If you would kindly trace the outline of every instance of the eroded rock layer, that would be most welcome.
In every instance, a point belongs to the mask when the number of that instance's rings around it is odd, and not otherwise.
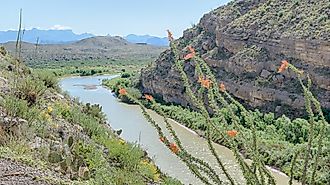
[[[304,106],[304,101],[301,88],[293,72],[287,71],[283,73],[276,73],[281,60],[287,60],[311,76],[313,83],[313,92],[319,99],[324,109],[330,110],[330,1],[326,0],[281,1],[269,0],[254,0],[240,1],[236,0],[203,16],[198,25],[185,31],[182,37],[175,42],[184,54],[187,46],[191,44],[206,61],[217,76],[218,82],[223,82],[230,93],[250,107],[262,110],[275,112],[279,115],[283,113],[294,115],[300,114]],[[169,50],[162,53],[154,64],[142,71],[141,80],[141,88],[144,93],[149,93],[166,102],[180,104],[184,106],[192,106],[183,88],[180,77],[174,66],[173,54]],[[194,73],[194,63],[187,61],[184,66],[192,82],[196,82],[197,77]]]

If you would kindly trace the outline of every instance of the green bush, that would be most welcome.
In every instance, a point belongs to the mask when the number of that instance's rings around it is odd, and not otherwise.
[[[131,87],[130,87],[126,88],[126,89],[129,94],[135,98],[140,99],[142,96],[142,94],[139,89]]]
[[[121,74],[121,78],[127,78],[131,77],[131,74],[127,72],[125,72]]]
[[[93,116],[91,117],[97,118],[100,122],[104,122],[106,119],[105,115],[102,111],[102,107],[98,104],[90,105],[92,104],[88,103],[83,107],[83,112],[87,114]]]
[[[31,122],[35,120],[39,117],[39,113],[40,113],[37,108],[29,106],[28,102],[26,100],[16,99],[18,98],[11,96],[7,95],[2,99],[1,98],[0,102],[1,105],[4,109],[7,116],[14,117],[18,117],[26,120],[29,122]]]
[[[39,71],[35,72],[36,77],[40,79],[40,80],[44,82],[44,85],[48,88],[59,89],[58,85],[58,81],[56,76],[53,72],[43,71]]]
[[[20,79],[19,78],[16,86],[15,93],[15,94],[19,99],[26,100],[28,103],[28,105],[32,105],[36,103],[39,97],[45,92],[46,88],[43,82],[38,79],[30,77],[25,77],[27,78]]]
[[[103,83],[102,84],[110,88],[112,91],[113,92],[117,95],[118,95],[118,92],[120,88],[125,88],[129,87],[131,83],[129,79],[125,78],[123,78],[117,77],[119,78],[115,78],[108,80],[103,80]]]
[[[32,136],[30,131],[34,129],[31,127],[32,123],[36,120],[38,120],[40,112],[34,107],[29,107],[27,101],[18,99],[12,96],[5,95],[2,100],[1,98],[0,101],[0,105],[4,108],[4,112],[6,116],[9,120],[9,122],[3,122],[2,118],[0,118],[0,146],[8,142],[10,142],[10,140],[15,140],[19,139],[23,140]],[[20,118],[23,119],[27,121],[27,123],[21,121],[16,118]]]
[[[128,143],[121,139],[116,138],[114,134],[105,129],[103,124],[100,124],[100,121],[94,113],[82,113],[79,107],[73,107],[69,108],[66,106],[56,105],[55,107],[57,114],[66,116],[62,116],[70,122],[77,124],[83,127],[84,131],[88,134],[97,145],[90,143],[89,144],[80,142],[75,147],[75,154],[82,157],[84,162],[92,173],[91,174],[92,181],[96,184],[144,184],[147,182],[153,182],[157,175],[155,171],[145,166],[141,166],[141,161],[145,160],[145,153],[137,145]],[[105,156],[104,150],[110,151]],[[150,167],[149,162],[147,166]],[[86,110],[86,107],[82,108]],[[97,110],[99,110],[98,106]]]

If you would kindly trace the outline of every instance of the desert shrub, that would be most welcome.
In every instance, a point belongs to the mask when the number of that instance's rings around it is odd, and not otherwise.
[[[46,71],[38,71],[36,72],[35,73],[36,77],[40,79],[40,80],[45,83],[43,84],[48,88],[59,89],[58,85],[58,81],[56,75],[54,73]]]
[[[149,165],[145,166],[141,166],[141,161],[145,159],[145,154],[137,145],[128,143],[121,139],[114,137],[112,133],[105,129],[103,124],[99,124],[99,120],[95,117],[94,113],[83,113],[79,107],[71,107],[70,109],[64,108],[59,105],[56,105],[58,113],[57,114],[65,115],[64,118],[70,122],[77,124],[83,127],[84,132],[88,134],[97,145],[90,143],[78,142],[75,150],[75,154],[82,157],[85,164],[91,172],[92,181],[98,184],[144,184],[148,178],[151,181],[157,179],[158,170],[156,173]],[[109,152],[104,153],[105,149]],[[63,113],[68,111],[70,113]]]
[[[3,47],[5,46],[0,46],[0,54],[4,56],[8,53],[7,52],[5,48]]]
[[[133,96],[134,97],[140,99],[142,96],[142,94],[139,89],[133,87],[129,87],[128,89],[127,87],[127,92]]]
[[[122,87],[125,88],[126,91],[132,95],[132,97],[134,97],[140,99],[142,96],[141,92],[137,89],[133,87],[127,87],[129,88]],[[116,89],[115,89],[114,93],[115,91],[115,93],[122,102],[130,104],[135,104],[135,102],[134,101],[130,101],[132,100],[126,97],[128,96],[124,96],[120,94],[119,95],[119,90],[122,88],[118,88]]]
[[[140,161],[139,169],[137,170],[141,171],[142,174],[149,179],[150,179],[155,182],[158,182],[160,179],[160,172],[156,166],[149,161],[145,159],[145,160]]]
[[[105,115],[102,111],[102,106],[101,106],[98,104],[90,105],[92,104],[88,103],[83,107],[83,112],[87,114],[93,116],[91,117],[97,118],[100,122],[104,122],[106,118],[105,119]]]
[[[109,140],[104,143],[107,148],[112,149],[112,152],[109,153],[109,159],[118,164],[121,168],[125,168],[133,171],[137,169],[139,164],[140,164],[140,159],[144,157],[144,152],[134,144],[126,143],[125,141],[121,140]]]
[[[12,96],[6,96],[0,100],[0,104],[4,110],[5,116],[0,118],[0,145],[1,145],[11,140],[23,139],[30,138],[31,134],[34,128],[32,127],[33,123],[39,119],[39,111],[34,107],[29,107],[27,101],[18,99]]]
[[[142,185],[147,183],[144,181],[148,180],[144,177],[135,172],[132,172],[127,169],[121,169],[121,168],[115,171],[114,171],[111,177],[113,180],[113,184],[131,184]]]
[[[140,77],[139,73],[134,73],[136,74],[131,75],[131,77],[129,78],[131,82],[130,86],[136,88],[137,88],[141,87]]]
[[[59,102],[57,102],[56,104],[55,102],[54,109],[54,110],[56,114],[57,115],[65,119],[69,118],[71,116],[71,112],[70,108],[71,109],[68,104]]]
[[[103,80],[103,85],[107,86],[108,87],[117,95],[118,95],[118,92],[120,88],[124,88],[129,87],[131,82],[130,81],[129,79],[125,78],[112,78],[114,79],[107,80]]]
[[[18,99],[26,100],[30,106],[36,103],[39,97],[45,92],[46,88],[43,82],[35,78],[29,77],[27,77],[23,79],[19,79],[16,86],[15,93],[16,97],[20,98]]]
[[[83,127],[83,128],[87,135],[91,136],[89,137],[94,137],[106,138],[108,134],[108,133],[104,131],[104,128],[100,124],[99,120],[90,115],[88,115],[84,113],[82,113],[80,108],[78,107],[71,107],[70,112],[65,119],[66,119],[70,122],[77,124],[78,124]]]
[[[89,171],[91,171],[90,178],[92,178],[95,183],[96,181],[96,184],[111,184],[111,170],[110,166],[105,157],[101,149],[96,146],[95,144],[89,143],[85,143],[82,141],[78,141],[74,146],[73,153],[75,156],[79,156],[80,159],[81,157],[80,165],[88,167]]]
[[[127,78],[131,77],[131,74],[127,72],[125,72],[121,74],[121,78]]]
[[[7,116],[12,117],[18,117],[26,120],[29,122],[31,122],[39,118],[39,113],[38,109],[34,107],[30,107],[27,101],[25,100],[18,99],[15,97],[7,95],[8,96],[4,96],[4,98],[0,100],[0,103],[3,107]]]
[[[90,76],[94,75],[98,73],[100,73],[103,71],[93,69],[89,70],[90,69],[80,69],[82,70],[78,70],[71,72],[73,73],[71,74],[80,73],[80,76]]]

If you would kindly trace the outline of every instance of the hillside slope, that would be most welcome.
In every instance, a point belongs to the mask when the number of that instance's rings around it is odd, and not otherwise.
[[[101,107],[97,105],[82,104],[66,95],[62,95],[54,76],[50,73],[35,72],[8,54],[3,47],[0,47],[0,184],[88,184],[181,184],[164,176],[148,157],[144,151],[134,144],[128,143],[121,139],[109,126]]]
[[[304,103],[301,91],[296,89],[300,85],[292,80],[294,74],[289,72],[277,73],[278,66],[282,60],[286,60],[310,74],[313,82],[313,90],[318,97],[324,109],[330,109],[330,16],[330,2],[326,0],[308,0],[296,1],[286,0],[282,1],[272,0],[235,0],[203,16],[196,26],[185,31],[182,37],[175,41],[180,49],[184,49],[189,45],[193,46],[212,68],[216,75],[218,82],[223,82],[230,93],[250,107],[275,112],[279,115],[286,112],[289,116],[300,115],[304,111],[295,111],[303,109]],[[174,67],[173,54],[168,50],[163,52],[152,66],[142,71],[141,80],[141,88],[143,92],[152,94],[163,101],[187,106],[191,104],[185,92],[178,74]],[[187,61],[184,69],[189,72],[191,81],[198,78],[194,73],[194,67]]]
[[[22,56],[25,62],[29,65],[33,66],[47,62],[66,61],[70,61],[77,60],[75,61],[92,60],[114,60],[112,61],[121,60],[153,60],[166,48],[146,45],[140,45],[129,43],[121,37],[98,36],[94,37],[85,39],[72,43],[68,44],[48,44],[36,46],[35,44],[28,43],[22,42]],[[16,42],[10,42],[3,44],[10,53],[15,54],[16,48]]]

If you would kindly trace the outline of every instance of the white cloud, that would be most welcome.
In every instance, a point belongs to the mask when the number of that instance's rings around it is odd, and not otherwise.
[[[55,25],[51,27],[48,29],[55,30],[64,30],[73,29],[71,27],[62,25]]]

